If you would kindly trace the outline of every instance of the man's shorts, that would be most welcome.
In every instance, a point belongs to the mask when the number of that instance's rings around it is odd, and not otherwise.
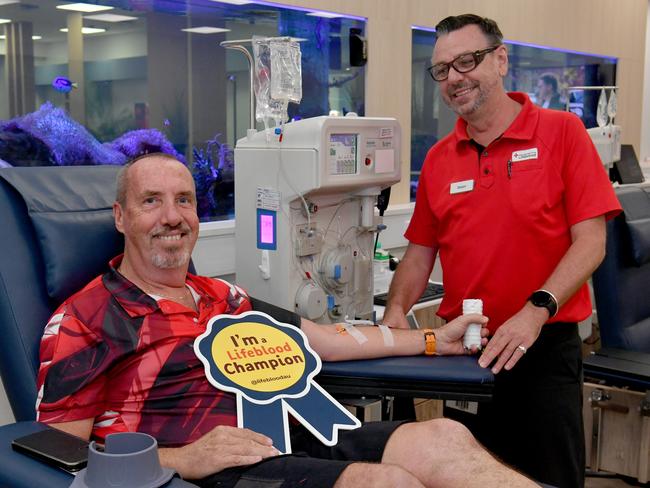
[[[191,481],[204,488],[287,488],[292,487],[321,488],[334,486],[336,481],[346,467],[355,462],[379,463],[382,458],[385,446],[392,433],[404,422],[369,422],[354,430],[339,430],[339,442],[333,447],[325,446],[308,431],[301,426],[291,426],[291,442],[293,454],[274,457],[249,466],[230,468],[200,480]]]

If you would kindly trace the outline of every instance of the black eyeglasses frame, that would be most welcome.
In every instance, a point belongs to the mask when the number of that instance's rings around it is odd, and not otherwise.
[[[487,48],[467,53],[461,54],[447,63],[439,63],[426,68],[432,79],[437,82],[445,81],[448,77],[450,69],[453,67],[457,72],[462,74],[470,72],[477,68],[482,62],[487,54],[494,51],[499,48],[503,44],[498,44]],[[466,70],[458,69],[454,64],[460,59],[469,55],[473,58],[474,64],[471,68]],[[440,67],[445,65],[447,69],[444,78],[437,79],[434,75],[432,70],[436,67]]]

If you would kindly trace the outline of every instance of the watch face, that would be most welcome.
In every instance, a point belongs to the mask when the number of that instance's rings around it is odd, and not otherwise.
[[[553,317],[557,312],[558,307],[556,302],[554,298],[550,293],[543,290],[539,290],[534,292],[529,299],[534,306],[546,308],[549,312],[550,317]]]
[[[532,303],[536,306],[540,306],[544,307],[549,305],[553,301],[549,294],[542,291],[537,291],[532,294],[531,299]]]

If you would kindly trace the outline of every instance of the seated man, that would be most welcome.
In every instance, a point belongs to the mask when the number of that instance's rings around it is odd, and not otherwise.
[[[281,456],[266,436],[237,427],[235,395],[215,389],[206,379],[201,361],[193,354],[193,340],[204,331],[209,318],[219,314],[239,314],[255,307],[302,327],[313,349],[325,360],[423,354],[426,345],[422,331],[394,330],[394,347],[385,346],[380,330],[370,326],[363,330],[369,341],[360,346],[350,335],[338,334],[334,325],[317,325],[288,312],[277,309],[247,296],[244,291],[223,281],[188,274],[188,265],[199,227],[193,178],[186,167],[170,156],[151,153],[128,164],[119,174],[114,214],[116,227],[125,237],[124,254],[110,261],[110,269],[62,304],[47,324],[42,341],[37,408],[38,420],[83,438],[101,440],[112,432],[135,431],[148,433],[159,441],[161,463],[203,486],[234,487],[241,479],[274,480],[270,486],[338,487],[355,486],[534,486],[529,480],[500,464],[459,424],[442,419],[419,423],[369,423],[356,430],[340,432],[338,445],[330,449],[299,428],[292,435],[293,450],[304,454]],[[487,323],[486,317],[472,315],[458,318],[435,332],[439,354],[463,354],[462,335],[469,322]]]

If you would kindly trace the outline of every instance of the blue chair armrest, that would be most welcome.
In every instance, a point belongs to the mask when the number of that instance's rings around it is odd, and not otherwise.
[[[31,488],[39,486],[52,488],[69,487],[73,480],[73,476],[63,471],[48,465],[19,452],[14,451],[11,446],[11,442],[15,439],[47,428],[44,424],[32,421],[25,421],[0,427],[0,467],[0,486],[10,486],[14,488]]]
[[[43,487],[54,488],[68,488],[74,479],[72,475],[64,471],[48,465],[19,452],[14,451],[11,446],[11,442],[15,439],[48,428],[45,424],[32,421],[24,421],[0,427],[0,483],[0,487],[25,488]],[[195,487],[196,485],[176,477],[164,486],[169,488]]]

